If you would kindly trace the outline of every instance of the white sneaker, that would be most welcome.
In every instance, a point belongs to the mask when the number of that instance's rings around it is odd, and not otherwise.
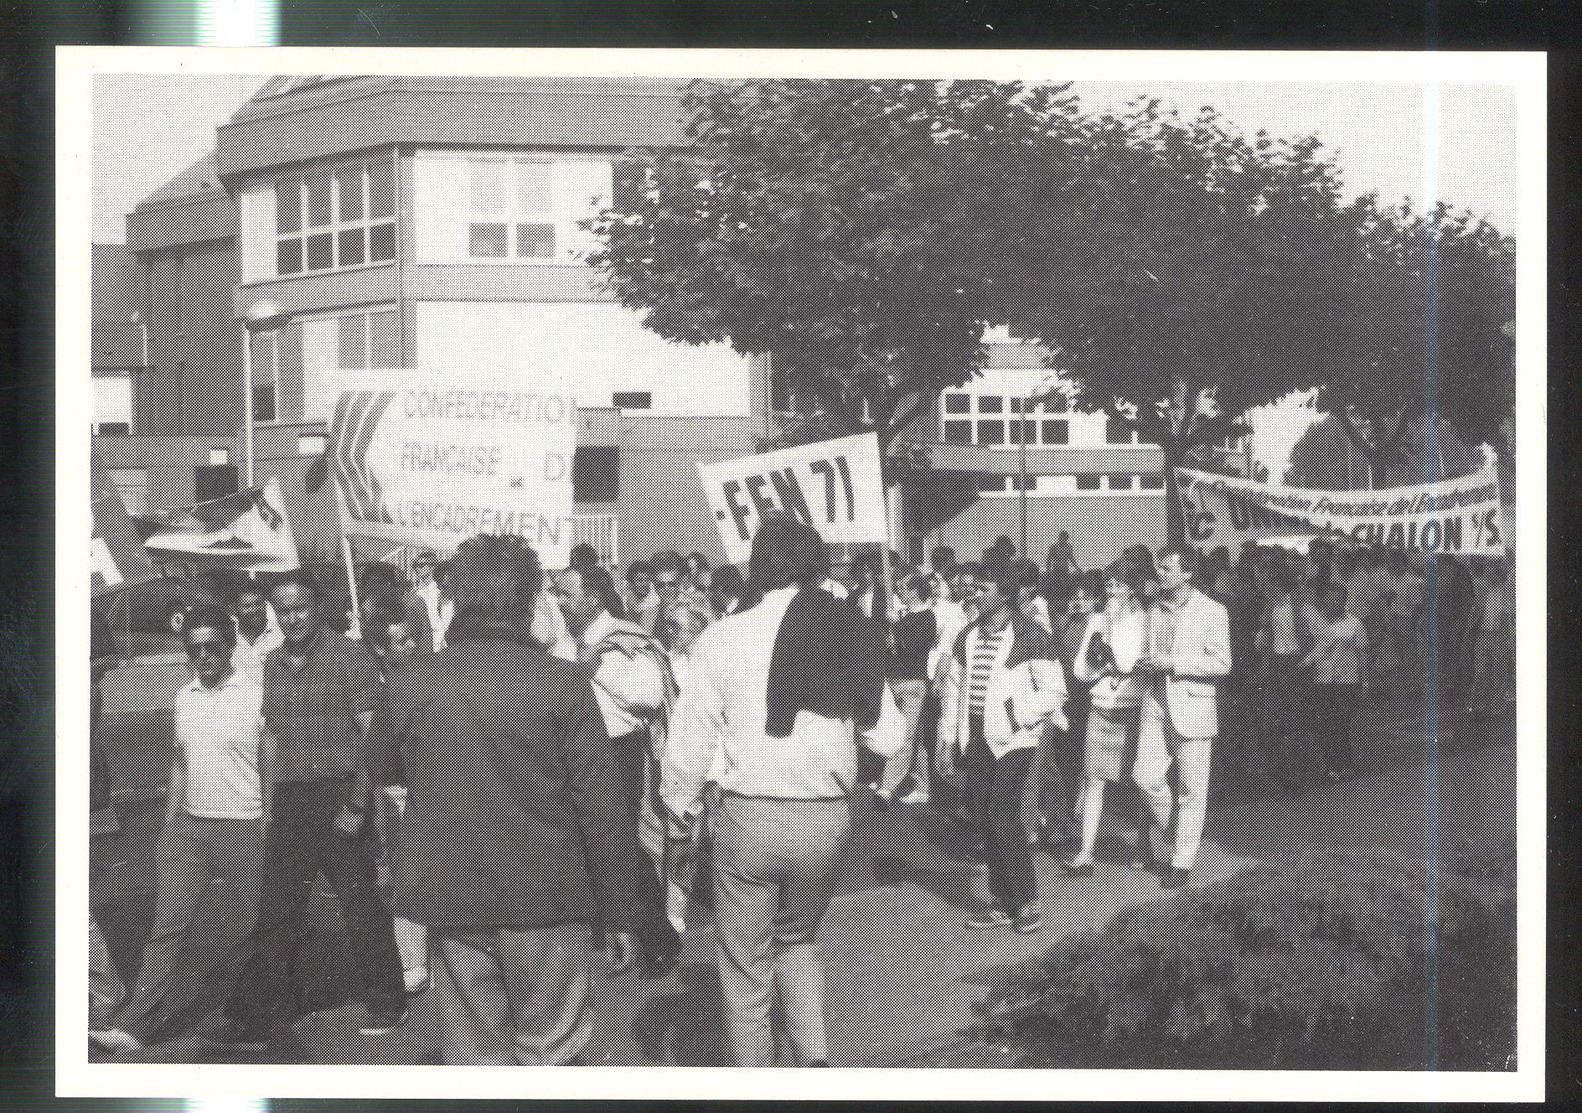
[[[900,798],[898,802],[902,804],[911,805],[921,805],[929,803],[929,797],[928,793],[914,790],[914,791]]]
[[[430,979],[429,969],[425,966],[419,966],[404,970],[404,980],[406,992],[410,996],[414,996],[421,992],[427,985]]]

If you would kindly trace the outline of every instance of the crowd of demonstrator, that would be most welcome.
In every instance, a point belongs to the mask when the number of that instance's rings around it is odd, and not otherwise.
[[[91,1037],[110,1052],[132,1051],[163,1033],[199,906],[217,877],[229,881],[244,908],[238,982],[219,1028],[202,1037],[215,1048],[261,1050],[293,1017],[292,969],[307,932],[307,897],[322,874],[343,909],[368,1037],[398,1028],[414,993],[437,992],[446,1063],[581,1063],[594,1039],[588,954],[606,951],[613,974],[669,975],[691,909],[711,908],[730,1049],[737,1065],[775,1065],[779,1034],[794,1065],[827,1066],[824,983],[815,944],[859,796],[880,807],[942,807],[973,830],[991,896],[967,926],[1035,933],[1043,927],[1033,848],[1046,843],[1075,878],[1094,871],[1107,796],[1134,866],[1154,869],[1163,889],[1188,882],[1211,800],[1228,792],[1300,793],[1319,780],[1352,777],[1369,754],[1364,701],[1421,699],[1481,717],[1507,714],[1513,697],[1513,597],[1504,561],[1420,559],[1311,542],[1304,552],[1248,545],[1240,552],[1131,548],[1102,569],[1084,569],[1063,533],[1040,570],[1003,537],[970,563],[941,547],[923,569],[892,561],[889,593],[876,554],[861,552],[839,579],[815,529],[774,515],[758,531],[747,571],[668,551],[631,564],[619,580],[586,545],[553,574],[516,538],[474,537],[449,562],[421,554],[410,583],[394,565],[375,565],[359,578],[358,641],[331,626],[319,584],[298,573],[241,588],[230,609],[194,607],[182,632],[195,677],[175,699],[175,753],[157,869],[156,922],[131,992],[114,985],[96,927]]]

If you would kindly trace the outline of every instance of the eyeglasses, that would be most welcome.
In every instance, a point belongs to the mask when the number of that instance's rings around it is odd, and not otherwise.
[[[203,642],[187,644],[186,651],[188,656],[195,659],[204,656],[221,657],[229,648],[224,642]]]
[[[656,579],[654,582],[656,587],[663,589],[667,588],[674,589],[679,588],[680,584],[679,578],[671,578],[667,579]]]

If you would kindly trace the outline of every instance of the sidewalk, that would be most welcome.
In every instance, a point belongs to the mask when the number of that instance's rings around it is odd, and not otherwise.
[[[1049,852],[1034,855],[1045,912],[1043,929],[1035,935],[970,931],[963,925],[986,883],[966,859],[967,833],[929,809],[900,806],[879,814],[865,801],[822,937],[830,999],[831,1061],[843,1066],[996,1065],[993,1048],[960,1048],[956,1036],[972,1022],[995,977],[1068,933],[1101,926],[1118,911],[1162,897],[1154,875],[1104,860],[1088,879],[1067,878]],[[1214,811],[1191,884],[1210,883],[1261,857],[1289,852],[1301,846],[1380,846],[1412,854],[1432,835],[1442,845],[1508,824],[1514,814],[1515,750],[1508,741],[1444,746],[1433,781],[1424,774],[1422,731],[1401,730],[1381,736],[1367,765],[1382,772],[1340,785],[1322,787],[1294,801],[1253,800]],[[723,1021],[707,920],[688,929],[679,969],[663,981],[595,978],[600,1020],[594,1061],[610,1064],[724,1065]],[[333,900],[322,893],[314,901],[315,932],[299,969],[304,1014],[287,1042],[250,1061],[337,1063],[437,1063],[437,1013],[430,994],[417,998],[407,1025],[377,1040],[358,1035],[363,1008],[346,1004],[346,941]],[[133,965],[152,914],[152,850],[159,809],[145,806],[132,812],[111,856],[123,863],[108,870],[95,898],[117,962]],[[212,902],[196,967],[221,960],[234,914],[223,899]],[[151,1048],[136,1058],[161,1062],[213,1061],[218,1057],[186,1037]],[[223,973],[209,987],[188,987],[198,997],[183,1019],[191,1030],[224,999],[228,978]]]

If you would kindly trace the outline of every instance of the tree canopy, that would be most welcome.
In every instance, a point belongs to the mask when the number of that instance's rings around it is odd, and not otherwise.
[[[1443,416],[1468,443],[1498,443],[1501,422],[1514,412],[1515,243],[1486,222],[1441,205],[1424,215],[1409,208],[1380,209],[1367,197],[1358,205],[1362,215],[1361,246],[1348,281],[1357,292],[1329,347],[1334,359],[1318,398],[1320,408],[1332,414],[1380,473],[1408,470],[1420,449],[1413,446],[1414,430],[1439,428],[1429,415]]]
[[[1024,166],[1032,136],[1057,124],[1075,133],[1076,105],[1065,90],[976,81],[762,80],[690,86],[684,98],[689,144],[685,149],[632,151],[610,208],[590,224],[602,244],[588,259],[622,303],[645,314],[645,325],[668,339],[693,343],[727,341],[743,353],[773,353],[777,373],[819,402],[849,430],[875,430],[886,447],[943,389],[968,381],[984,363],[984,328],[1003,319],[1002,270],[994,262],[1016,236],[1034,199]]]
[[[1293,448],[1285,477],[1287,485],[1328,490],[1345,490],[1419,484],[1457,478],[1478,471],[1484,464],[1482,453],[1467,444],[1449,422],[1439,418],[1435,437],[1425,436],[1425,417],[1410,423],[1400,438],[1392,459],[1381,471],[1346,430],[1338,416],[1330,414],[1309,426]]]

